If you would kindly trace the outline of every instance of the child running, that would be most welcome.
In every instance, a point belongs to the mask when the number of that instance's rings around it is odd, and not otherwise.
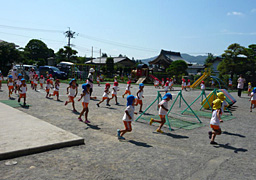
[[[161,84],[162,88],[164,88],[165,82],[163,77],[162,80]]]
[[[41,75],[39,81],[41,89],[43,89],[43,85],[45,81],[45,79],[43,75]]]
[[[34,90],[37,91],[38,79],[39,81],[38,76],[36,73],[34,76],[33,82],[34,84]]]
[[[155,88],[159,88],[159,82],[156,77],[155,79],[154,77],[154,86]]]
[[[172,78],[168,79],[170,80],[169,83],[169,89],[172,90],[173,90],[173,82]]]
[[[2,82],[4,79],[3,75],[2,74],[1,69],[0,72],[0,91],[2,87]]]
[[[131,91],[130,90],[131,86],[131,82],[130,79],[127,83],[127,86],[125,92],[122,96],[124,98],[125,95],[127,94],[131,95]]]
[[[100,85],[100,77],[101,76],[97,75],[97,83],[99,87]]]
[[[150,123],[148,124],[152,125],[153,122],[160,123],[159,127],[157,128],[156,132],[163,133],[163,131],[161,129],[164,124],[165,124],[166,120],[165,116],[167,115],[168,109],[168,103],[171,99],[172,101],[172,97],[171,93],[166,93],[163,98],[163,99],[158,105],[159,108],[159,112],[160,120],[156,120],[152,118],[150,119]]]
[[[113,89],[112,93],[112,97],[109,99],[112,100],[115,96],[115,99],[116,105],[120,105],[119,104],[117,101],[117,91],[119,91],[118,82],[114,82],[114,85],[112,89]]]
[[[78,118],[79,121],[83,122],[82,118],[81,118],[85,112],[85,123],[87,124],[91,122],[89,121],[88,120],[88,114],[89,110],[88,107],[90,99],[90,84],[86,83],[82,85],[83,93],[82,91],[81,97],[77,100],[79,101],[83,98],[82,104],[83,108],[83,109],[80,114]]]
[[[166,81],[164,90],[165,92],[166,93],[167,93],[169,89],[169,85],[168,81]]]
[[[132,127],[131,124],[134,118],[134,114],[138,114],[135,112],[134,113],[135,107],[134,108],[135,102],[135,97],[132,95],[128,95],[127,98],[127,108],[125,109],[125,113],[123,117],[123,122],[125,127],[126,128],[122,130],[118,129],[117,132],[117,136],[119,140],[124,140],[126,139],[122,136],[127,132],[131,132],[132,131]]]
[[[21,80],[21,85],[19,87],[19,93],[20,91],[18,101],[20,104],[20,99],[23,98],[24,100],[23,104],[25,107],[26,103],[26,97],[27,87],[25,81],[25,80],[23,77]]]
[[[203,80],[200,85],[202,91],[205,91],[206,86],[205,88],[205,82]]]
[[[52,86],[50,82],[50,79],[47,79],[45,91],[46,91],[46,98],[48,98],[50,93],[50,89],[53,88],[50,86]]]
[[[251,96],[252,88],[251,82],[249,82],[248,85],[248,96]]]
[[[210,126],[212,129],[213,130],[208,132],[209,136],[209,139],[211,139],[210,144],[215,145],[216,145],[219,143],[215,142],[215,139],[216,135],[221,135],[222,132],[220,126],[220,122],[224,122],[221,119],[221,108],[222,104],[220,99],[217,99],[213,101],[213,108],[212,117],[210,121]]]
[[[110,101],[110,97],[109,99],[108,95],[110,92],[109,91],[110,85],[111,84],[107,83],[106,82],[105,87],[104,93],[102,99],[99,103],[95,104],[99,107],[101,106],[99,106],[103,101],[107,100],[107,104],[105,105],[110,106],[109,101]]]
[[[229,88],[232,89],[232,80],[233,79],[229,78],[229,82],[228,85],[229,83]]]
[[[22,83],[21,80],[22,78],[22,74],[20,72],[18,75],[18,78],[16,82],[16,88],[19,93],[19,88]]]
[[[251,95],[251,97],[249,101],[251,101],[250,112],[252,112],[252,108],[253,110],[256,106],[256,87],[255,87],[252,92]]]
[[[7,84],[9,91],[9,98],[11,98],[11,94],[13,93],[14,87],[13,77],[14,76],[10,75],[9,74]]]
[[[142,98],[144,98],[143,94],[144,84],[142,83],[139,84],[139,89],[137,93],[137,98],[136,99],[137,103],[136,101],[136,107],[139,103],[140,104],[140,108],[139,112],[142,113],[142,111],[143,113],[142,108],[143,105]]]
[[[65,107],[68,103],[72,102],[73,111],[74,113],[78,111],[75,109],[75,104],[74,99],[77,95],[78,91],[78,84],[76,83],[76,79],[72,79],[69,83],[69,86],[67,88],[67,92],[69,100],[65,102]]]
[[[59,89],[60,83],[59,79],[56,79],[55,82],[54,90],[53,94],[50,94],[49,97],[54,96],[56,95],[57,99],[57,101],[60,101],[59,96]]]
[[[192,90],[190,88],[191,84],[190,83],[190,79],[188,79],[187,85],[187,89]]]

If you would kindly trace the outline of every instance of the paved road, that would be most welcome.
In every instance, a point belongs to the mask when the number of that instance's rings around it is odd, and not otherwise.
[[[201,119],[206,126],[191,130],[178,130],[170,132],[167,128],[163,128],[166,134],[160,134],[154,133],[156,125],[150,126],[145,122],[137,122],[133,123],[133,132],[124,136],[128,139],[122,143],[118,141],[116,135],[116,129],[123,127],[122,118],[125,107],[125,99],[119,98],[120,106],[116,106],[113,101],[111,107],[106,107],[104,102],[100,108],[96,108],[97,101],[91,101],[89,105],[89,119],[92,123],[89,126],[78,121],[77,115],[71,112],[71,104],[65,107],[64,103],[67,98],[65,94],[66,84],[61,84],[61,102],[44,98],[45,94],[43,91],[35,92],[29,88],[28,97],[28,104],[33,105],[27,109],[19,108],[18,109],[86,139],[85,140],[85,145],[65,148],[12,159],[18,162],[17,165],[10,166],[6,166],[4,161],[0,161],[1,179],[15,179],[19,180],[24,179],[118,179],[230,179],[255,179],[256,175],[256,170],[255,120],[256,110],[250,114],[249,109],[249,102],[246,96],[238,99],[235,93],[232,95],[237,98],[236,109],[233,113],[237,118],[223,123],[221,127],[226,132],[222,135],[217,137],[216,141],[221,145],[215,146],[210,145],[207,133],[209,130],[209,119]],[[144,103],[148,105],[152,102],[156,95],[156,90],[151,86],[146,86]],[[184,97],[188,102],[192,102],[200,93],[199,91],[183,92]],[[99,87],[95,86],[94,95],[101,97],[103,93],[103,87]],[[0,93],[0,99],[7,99],[7,89],[4,84],[4,91]],[[120,85],[119,97],[125,89],[125,85]],[[82,107],[80,102],[76,101],[77,109],[80,111]],[[133,85],[132,92],[137,91],[138,86]],[[157,114],[157,110],[151,110],[151,112]]]

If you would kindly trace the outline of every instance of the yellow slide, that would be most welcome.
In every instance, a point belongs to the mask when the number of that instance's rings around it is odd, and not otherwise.
[[[204,72],[202,76],[194,82],[191,86],[191,88],[194,88],[198,86],[203,80],[207,78],[210,74],[209,72]]]
[[[214,100],[217,99],[217,95],[218,94],[214,93],[214,91],[213,91],[206,97],[208,101],[210,104],[211,105]],[[201,103],[201,105],[205,105],[203,107],[206,109],[210,109],[209,105],[206,101],[206,99],[204,99]]]

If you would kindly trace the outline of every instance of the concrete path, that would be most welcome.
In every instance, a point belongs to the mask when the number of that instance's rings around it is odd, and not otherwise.
[[[29,154],[36,153],[63,147],[75,145],[79,145],[84,143],[84,139],[48,123],[30,115],[6,105],[0,102],[0,160],[6,159]]]

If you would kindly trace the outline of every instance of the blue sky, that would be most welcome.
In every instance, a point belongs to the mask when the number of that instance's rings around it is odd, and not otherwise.
[[[158,55],[161,49],[176,51],[193,55],[212,53],[219,56],[232,43],[238,43],[246,47],[251,44],[256,43],[256,0],[178,0],[104,0],[32,0],[0,0],[1,7],[0,16],[0,39],[5,41],[12,42],[24,47],[31,38],[40,39],[45,42],[48,46],[56,51],[68,43],[63,33],[69,28],[79,34],[71,42],[80,55],[90,57],[91,55],[91,47],[94,46],[94,56],[99,56],[99,50],[112,56],[116,56],[120,54],[126,55],[131,58],[139,59],[152,57]],[[39,31],[33,29],[37,29],[54,30],[52,31]],[[20,28],[30,28],[25,30]],[[16,28],[7,27],[11,26]]]

